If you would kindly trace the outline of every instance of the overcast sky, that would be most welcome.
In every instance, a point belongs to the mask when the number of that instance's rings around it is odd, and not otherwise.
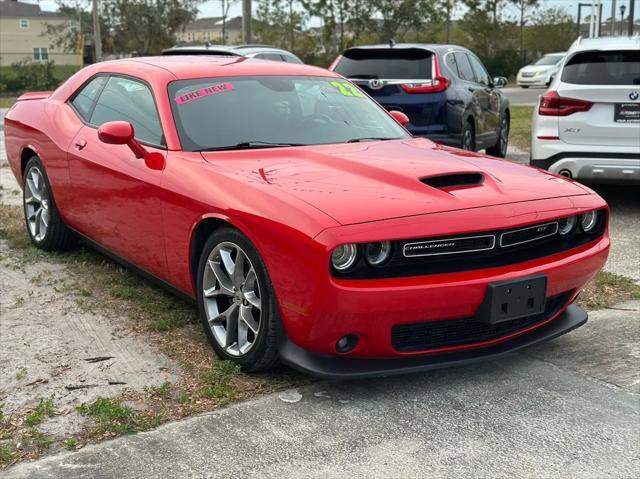
[[[575,16],[577,13],[577,6],[579,2],[584,3],[591,4],[591,0],[541,0],[541,5],[548,7],[563,7],[570,13]],[[200,5],[199,17],[221,16],[221,0],[209,0]],[[609,18],[611,14],[611,8],[612,0],[602,0],[603,8],[603,19]],[[56,10],[56,5],[55,1],[49,0],[43,0],[39,2],[43,10]],[[237,0],[230,10],[230,16],[236,16],[241,14],[241,0]],[[629,10],[629,0],[616,0],[616,18],[620,19],[620,13],[619,6],[624,4],[627,8],[627,15]],[[640,0],[636,0],[635,19],[640,18]],[[513,8],[509,8],[506,13],[516,16],[516,10]],[[585,10],[583,6],[583,18],[590,13],[588,8]],[[29,3],[37,3],[37,0],[28,0]],[[254,1],[254,11],[258,1]],[[317,24],[317,22],[312,22],[312,24]]]

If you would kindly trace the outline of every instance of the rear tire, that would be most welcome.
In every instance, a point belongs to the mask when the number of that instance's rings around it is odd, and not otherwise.
[[[492,147],[486,149],[486,153],[493,156],[501,158],[505,158],[507,153],[508,146],[508,142],[510,127],[510,119],[509,115],[506,111],[503,115],[501,122],[501,126],[498,135],[498,140],[496,144]]]
[[[67,249],[75,244],[76,238],[72,231],[66,227],[58,211],[44,166],[37,156],[32,156],[26,164],[23,179],[23,206],[26,228],[32,243],[38,248],[48,251],[62,250]]]
[[[469,151],[476,151],[475,132],[474,126],[470,121],[466,121],[463,127],[461,135],[462,136],[461,143],[461,149]]]
[[[274,291],[265,266],[256,248],[244,234],[232,227],[224,227],[215,231],[209,238],[203,247],[198,266],[197,297],[200,317],[208,339],[216,354],[222,359],[231,361],[241,366],[244,372],[261,372],[272,368],[279,364],[279,356],[277,342],[277,326],[280,319]]]
[[[521,85],[521,88],[526,89],[530,88],[529,87],[528,85]]]

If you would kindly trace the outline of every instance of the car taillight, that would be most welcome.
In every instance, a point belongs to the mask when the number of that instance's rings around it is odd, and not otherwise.
[[[422,83],[416,83],[402,84],[400,85],[403,90],[408,93],[414,94],[427,93],[437,93],[445,91],[450,85],[450,80],[441,76],[439,76],[428,82]]]
[[[562,97],[555,91],[550,91],[541,96],[538,113],[543,116],[567,116],[577,112],[582,112],[587,111],[592,107],[593,103],[588,101]]]

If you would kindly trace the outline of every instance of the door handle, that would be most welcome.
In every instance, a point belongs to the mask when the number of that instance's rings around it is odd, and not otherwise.
[[[76,149],[81,150],[86,146],[87,142],[84,138],[80,138],[76,140],[75,145]]]

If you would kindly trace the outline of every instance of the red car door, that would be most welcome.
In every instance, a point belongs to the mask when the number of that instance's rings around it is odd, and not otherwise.
[[[141,268],[163,279],[166,274],[166,260],[162,237],[161,183],[162,171],[148,168],[143,159],[137,159],[127,145],[112,145],[101,142],[98,137],[98,127],[108,121],[128,121],[134,126],[136,139],[143,144],[147,150],[157,152],[166,157],[166,151],[162,147],[164,139],[152,92],[146,83],[127,77],[113,75],[109,77],[88,115],[87,123],[76,136],[69,147],[68,158],[74,197],[74,203],[69,220],[78,231],[105,248]]]

